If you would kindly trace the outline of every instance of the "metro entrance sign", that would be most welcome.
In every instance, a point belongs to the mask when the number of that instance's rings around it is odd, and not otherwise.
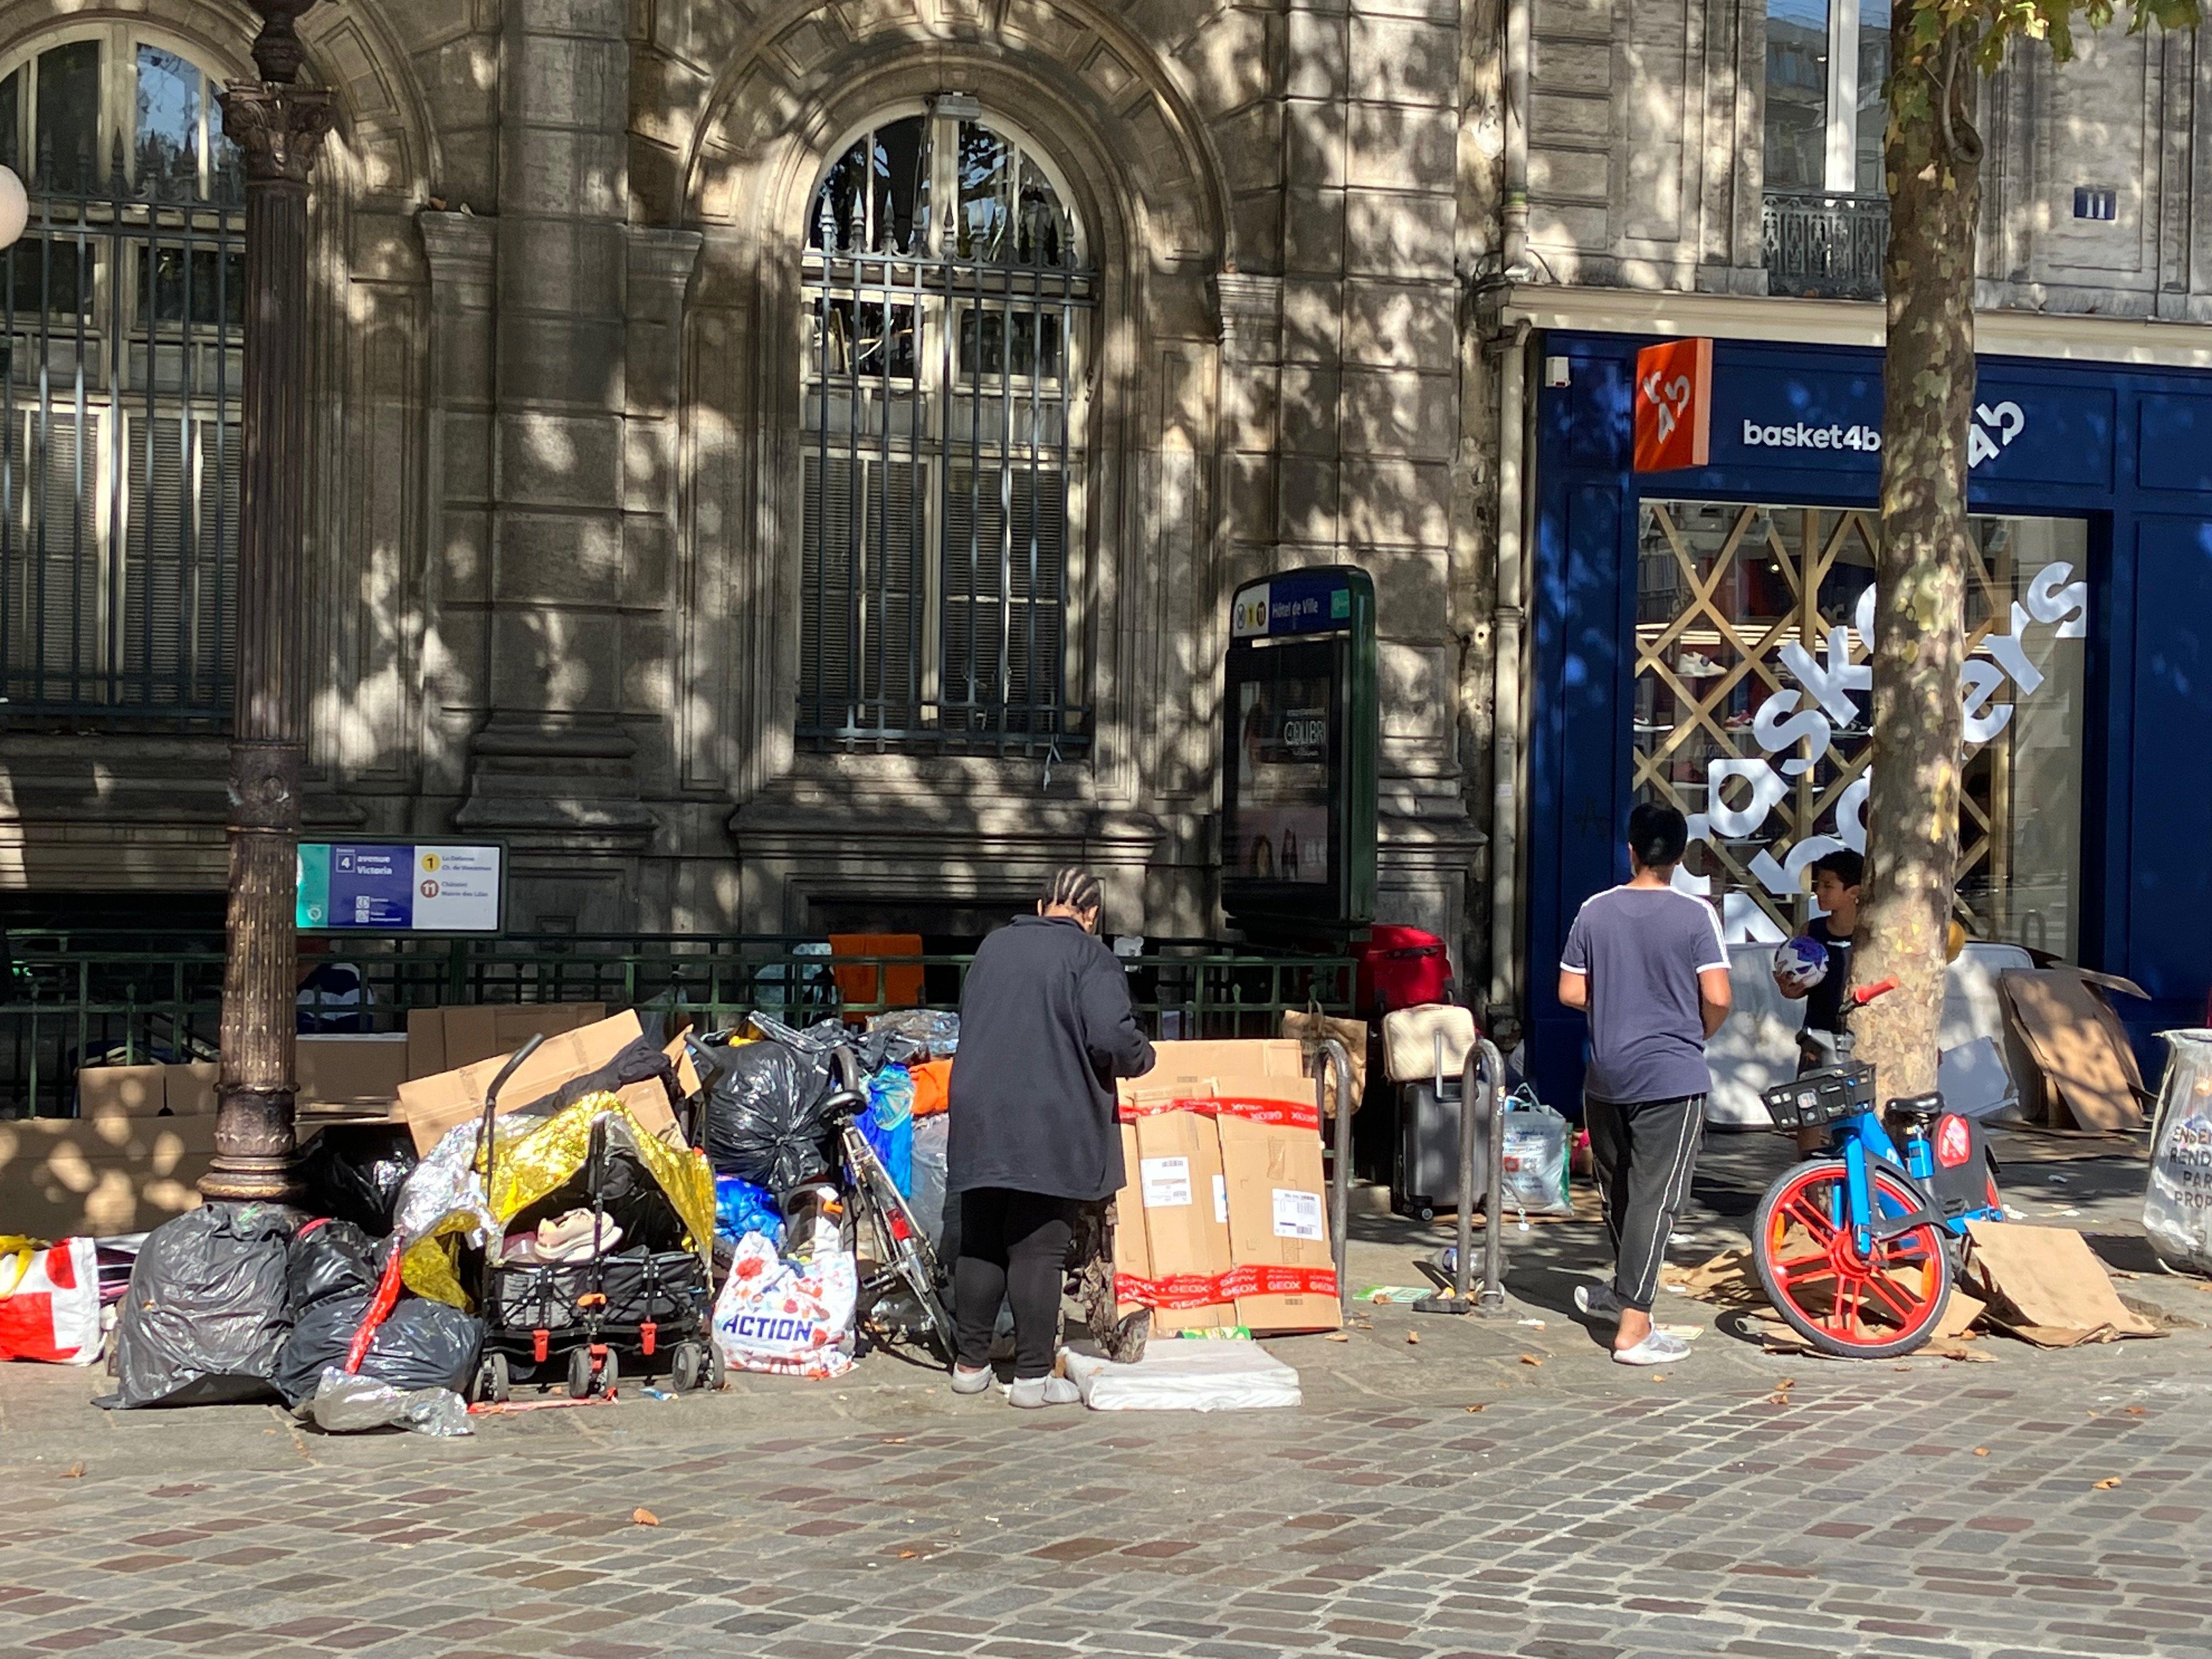
[[[503,930],[506,876],[505,848],[499,844],[364,842],[302,843],[299,846],[295,925],[301,931],[452,934],[496,934]]]

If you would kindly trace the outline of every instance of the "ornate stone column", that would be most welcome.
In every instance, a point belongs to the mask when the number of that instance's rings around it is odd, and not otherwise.
[[[264,21],[253,51],[261,79],[230,82],[220,96],[226,134],[242,151],[246,182],[242,462],[234,726],[231,749],[228,892],[216,1156],[201,1190],[210,1199],[279,1198],[288,1190],[294,1141],[296,859],[305,727],[301,550],[307,446],[307,178],[334,118],[329,94],[295,86],[304,54],[294,21],[314,0],[252,0]]]

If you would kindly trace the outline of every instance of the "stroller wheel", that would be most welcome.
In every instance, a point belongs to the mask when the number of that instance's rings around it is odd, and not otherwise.
[[[571,1398],[580,1400],[589,1397],[592,1391],[592,1366],[588,1346],[580,1345],[570,1351],[568,1364],[568,1388]]]
[[[473,1396],[477,1401],[504,1403],[510,1398],[511,1381],[509,1364],[506,1354],[495,1352],[484,1357],[478,1369]]]
[[[726,1364],[719,1347],[710,1342],[706,1347],[707,1365],[703,1387],[706,1390],[718,1392],[725,1386],[726,1371]]]
[[[674,1390],[680,1392],[690,1392],[699,1387],[703,1371],[703,1357],[699,1345],[688,1341],[677,1345],[672,1355],[670,1376]]]

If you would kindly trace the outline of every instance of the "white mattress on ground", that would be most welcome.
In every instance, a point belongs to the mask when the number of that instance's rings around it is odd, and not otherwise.
[[[1298,1371],[1249,1340],[1162,1339],[1149,1342],[1144,1358],[1133,1364],[1115,1364],[1095,1353],[1065,1348],[1060,1353],[1066,1374],[1074,1381],[1088,1407],[1099,1411],[1170,1410],[1205,1412],[1299,1407],[1303,1400]]]

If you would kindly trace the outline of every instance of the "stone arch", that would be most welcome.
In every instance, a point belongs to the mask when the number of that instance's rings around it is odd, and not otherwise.
[[[770,813],[787,778],[864,775],[875,786],[954,772],[893,755],[860,757],[859,767],[799,755],[793,740],[798,495],[793,481],[801,427],[799,275],[807,207],[823,170],[848,135],[884,111],[957,90],[1041,147],[1085,226],[1100,277],[1080,544],[1085,554],[1079,624],[1095,738],[1086,764],[1060,769],[1093,813],[1131,812],[1160,792],[1164,687],[1179,697],[1190,665],[1153,644],[1209,603],[1212,433],[1220,326],[1212,283],[1231,250],[1228,184],[1206,132],[1158,63],[1113,26],[1071,5],[1010,8],[997,22],[956,34],[924,28],[908,6],[869,10],[787,7],[757,37],[730,38],[721,75],[657,133],[632,132],[633,180],[655,213],[697,229],[702,242],[686,320],[683,546],[694,706],[714,708],[716,779],[741,805],[734,823],[755,919],[783,926],[811,878],[757,868],[748,849],[748,799]],[[1034,795],[1037,768],[1012,763],[959,768],[960,790],[923,789],[921,796]],[[1161,829],[1150,818],[1122,843],[1134,883]],[[977,862],[945,850],[922,884]],[[726,21],[735,8],[700,6],[690,20]],[[659,100],[634,94],[640,112]]]

